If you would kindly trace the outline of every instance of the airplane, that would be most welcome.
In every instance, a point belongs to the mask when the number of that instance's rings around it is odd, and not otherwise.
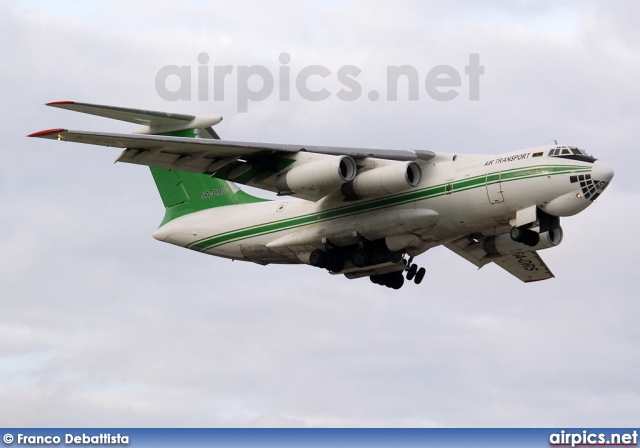
[[[134,123],[142,126],[130,134],[77,131],[58,128],[32,133],[30,137],[122,148],[116,161],[149,166],[165,208],[164,218],[153,236],[157,240],[215,256],[261,264],[306,264],[351,279],[368,277],[373,283],[399,290],[407,282],[421,283],[427,270],[412,262],[418,255],[441,244],[480,268],[493,262],[523,282],[535,282],[555,277],[537,251],[558,246],[564,237],[559,218],[575,215],[594,203],[613,179],[613,170],[575,145],[545,145],[497,155],[456,154],[417,149],[396,150],[229,141],[221,139],[213,127],[223,121],[220,115],[189,115],[58,100],[47,106]],[[279,199],[262,199],[239,189],[237,183],[275,193]]]

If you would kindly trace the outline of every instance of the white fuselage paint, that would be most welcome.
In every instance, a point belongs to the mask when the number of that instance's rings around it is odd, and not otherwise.
[[[337,192],[316,202],[292,199],[219,207],[190,214],[167,223],[153,234],[156,239],[216,256],[259,263],[306,263],[311,250],[323,247],[328,240],[336,245],[356,244],[359,236],[369,239],[382,238],[414,255],[463,235],[474,234],[493,235],[505,233],[515,224],[517,211],[537,206],[544,210],[548,204],[554,204],[554,214],[564,216],[577,214],[593,202],[583,196],[579,182],[570,182],[570,176],[591,174],[592,178],[609,182],[614,173],[600,162],[591,162],[548,156],[551,145],[495,156],[465,155],[457,156],[442,154],[429,161],[418,160],[423,171],[422,182],[418,186],[390,195],[348,202]]]

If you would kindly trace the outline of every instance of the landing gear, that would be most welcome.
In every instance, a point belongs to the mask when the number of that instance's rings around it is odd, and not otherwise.
[[[387,262],[398,263],[402,261],[402,253],[389,250],[383,240],[370,241],[361,237],[361,241],[351,254],[350,259],[351,263],[356,267],[361,268],[373,265]]]
[[[405,275],[403,275],[403,270],[391,273],[374,275],[370,276],[370,280],[374,283],[394,289],[399,289],[405,284]],[[409,281],[413,280],[415,284],[420,284],[425,276],[426,272],[425,268],[419,268],[416,264],[412,264],[406,271],[406,280]]]
[[[408,270],[407,271],[406,275],[406,279],[410,281],[415,277],[418,270],[418,266],[416,264],[412,264]]]
[[[401,271],[386,274],[374,275],[370,276],[370,280],[375,284],[381,285],[389,288],[399,290],[404,284],[404,277]]]
[[[333,272],[339,272],[344,269],[345,261],[341,253],[335,249],[323,250],[317,249],[312,251],[309,257],[309,264],[316,267],[323,268]]]
[[[351,257],[351,261],[354,266],[359,267],[364,267],[369,265],[372,263],[373,255],[372,251],[368,250],[363,247],[359,247],[354,253]]]
[[[416,284],[420,284],[422,281],[426,273],[426,272],[425,268],[420,268],[417,272],[415,277],[414,279],[414,283]]]
[[[406,279],[409,281],[413,280],[415,284],[420,284],[425,276],[426,272],[425,268],[419,268],[416,264],[412,264],[409,268],[406,273]]]
[[[326,252],[327,256],[327,262],[326,267],[329,271],[334,272],[339,272],[343,270],[345,265],[345,261],[344,258],[340,252],[336,250],[329,250]]]
[[[538,233],[529,229],[522,227],[513,227],[510,232],[510,236],[513,241],[519,242],[531,247],[535,246],[540,242],[540,238]]]
[[[309,253],[308,263],[312,266],[327,270],[333,273],[342,273],[349,278],[366,275],[366,270],[375,271],[396,270],[391,272],[370,275],[370,279],[373,283],[385,286],[392,289],[401,289],[405,282],[405,275],[407,281],[412,281],[416,284],[421,284],[426,272],[424,268],[419,268],[416,264],[412,264],[413,257],[405,259],[406,253],[402,251],[390,251],[383,239],[371,241],[361,237],[359,243],[348,246],[340,247],[332,243],[327,239],[323,239],[324,249],[316,249]],[[356,275],[350,277],[355,271]]]
[[[309,263],[313,266],[321,268],[325,268],[327,264],[327,256],[326,252],[318,249],[312,251],[309,257]]]
[[[425,268],[418,268],[417,264],[412,264],[407,271],[406,275],[406,279],[409,281],[413,280],[415,284],[420,284],[425,276],[426,272]]]
[[[390,251],[384,245],[384,241],[363,241],[357,245],[346,247],[339,247],[334,245],[329,242],[325,242],[325,249],[315,249],[309,255],[308,263],[315,267],[326,269],[332,272],[339,272],[344,269],[346,260],[350,260],[351,264],[357,268],[365,268],[369,266],[390,262],[396,264],[402,261],[402,253]]]
[[[410,266],[406,270],[406,279],[409,281],[413,280],[415,284],[420,284],[425,276],[426,272],[425,268],[418,268],[417,264],[412,264],[413,258],[414,257],[410,257],[406,262],[406,266]]]

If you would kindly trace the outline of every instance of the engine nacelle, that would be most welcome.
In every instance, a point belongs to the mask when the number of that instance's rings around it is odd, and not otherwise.
[[[276,187],[280,193],[288,194],[322,189],[343,184],[354,179],[357,169],[355,161],[350,156],[333,156],[323,155],[322,160],[304,163],[284,173],[280,174],[276,180]]]
[[[540,250],[557,246],[562,242],[563,236],[563,232],[561,227],[540,234],[540,240],[538,244],[532,247],[512,240],[509,234],[504,234],[486,239],[483,245],[484,251],[490,256],[505,255],[518,252],[525,250],[529,251],[536,250]]]
[[[419,185],[422,178],[422,170],[419,164],[415,162],[394,162],[384,166],[366,171],[356,176],[352,181],[345,183],[342,187],[342,192],[347,200],[354,200],[399,192]]]

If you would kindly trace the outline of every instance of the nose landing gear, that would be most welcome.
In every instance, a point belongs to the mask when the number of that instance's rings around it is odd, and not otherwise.
[[[540,242],[540,237],[538,233],[524,227],[513,227],[510,232],[510,236],[513,241],[519,242],[531,247],[535,246]]]

